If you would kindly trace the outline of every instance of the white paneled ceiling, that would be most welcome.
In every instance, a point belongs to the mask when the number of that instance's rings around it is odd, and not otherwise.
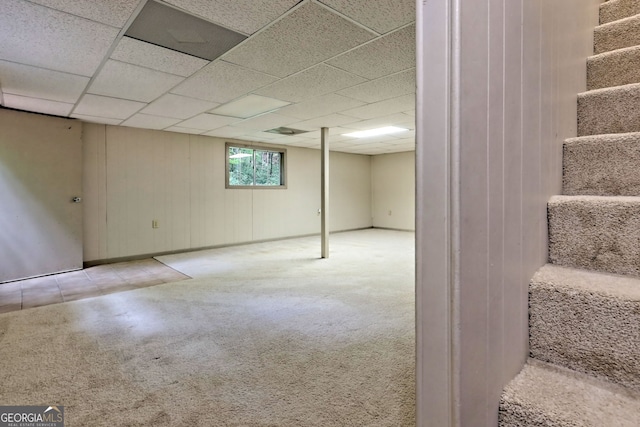
[[[79,119],[83,121],[205,135],[282,145],[320,148],[320,127],[328,126],[332,150],[370,155],[413,150],[415,143],[415,0],[27,0],[0,0],[0,101],[4,107]],[[148,2],[156,2],[247,36],[245,40],[213,61],[207,60],[132,38],[124,35]],[[355,139],[341,134],[391,125],[406,128],[405,132],[366,139]],[[309,131],[293,137],[266,132],[281,126]],[[166,35],[185,30],[166,29]],[[247,104],[246,114],[236,111]],[[261,105],[277,107],[268,111]],[[226,110],[235,112],[231,115],[222,115]]]

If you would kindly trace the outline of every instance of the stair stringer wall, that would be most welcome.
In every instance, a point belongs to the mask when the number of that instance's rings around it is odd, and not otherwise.
[[[599,0],[540,0],[468,2],[449,0],[442,2],[418,2],[418,30],[416,190],[417,228],[417,417],[419,426],[496,426],[501,389],[523,368],[528,352],[527,300],[529,279],[547,260],[546,202],[562,188],[561,141],[576,135],[576,94],[586,89],[585,60],[593,51],[593,28],[597,25]]]

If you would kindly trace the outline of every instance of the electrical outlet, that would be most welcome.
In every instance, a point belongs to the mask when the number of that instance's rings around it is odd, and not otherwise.
[[[152,228],[156,229],[160,227],[159,226],[158,220],[154,219],[153,221],[152,219]]]
[[[389,210],[388,213],[389,216],[393,215],[392,214],[392,210]]]

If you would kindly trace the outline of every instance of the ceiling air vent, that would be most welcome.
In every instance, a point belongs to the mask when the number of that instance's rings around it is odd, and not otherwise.
[[[291,136],[295,135],[309,132],[309,131],[290,128],[284,127],[279,127],[277,128],[271,129],[266,131],[266,132],[284,135]]]
[[[125,34],[126,36],[170,49],[193,56],[212,61],[246,39],[245,35],[241,34],[188,14],[169,6],[150,0],[142,9]]]

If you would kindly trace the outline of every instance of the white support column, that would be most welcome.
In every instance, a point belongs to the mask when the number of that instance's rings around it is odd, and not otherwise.
[[[329,172],[329,151],[328,128],[324,127],[321,130],[321,258],[329,258]]]

